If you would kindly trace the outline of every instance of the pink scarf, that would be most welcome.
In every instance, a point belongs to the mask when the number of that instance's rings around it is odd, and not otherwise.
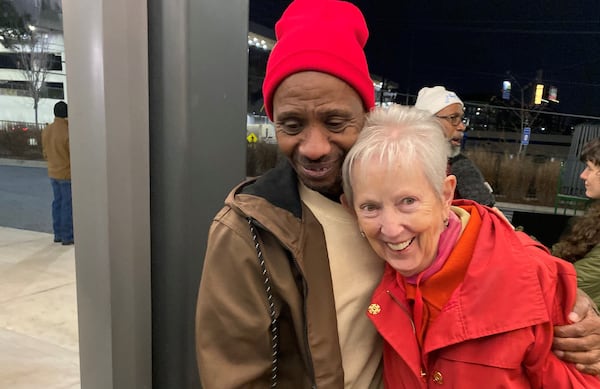
[[[438,272],[444,265],[453,249],[460,235],[462,227],[460,219],[453,211],[449,213],[448,227],[444,230],[440,236],[438,244],[438,252],[436,257],[429,267],[420,273],[404,278],[407,282],[413,285],[419,284]],[[403,277],[398,272],[397,277]]]

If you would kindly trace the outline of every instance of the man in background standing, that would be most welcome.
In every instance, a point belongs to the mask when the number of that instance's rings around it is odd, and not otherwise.
[[[456,93],[446,90],[443,86],[423,87],[418,93],[415,107],[429,112],[437,118],[443,128],[451,147],[449,162],[449,172],[457,177],[457,185],[455,193],[456,198],[473,200],[481,204],[493,207],[495,202],[491,187],[485,180],[480,170],[471,160],[461,153],[461,144],[466,126],[463,121],[464,115],[464,105]]]
[[[48,171],[48,175],[50,179],[53,191],[52,213],[54,237],[54,242],[60,242],[64,245],[72,245],[74,242],[72,214],[71,178],[67,104],[63,101],[60,101],[54,105],[54,121],[43,129],[42,136],[43,155],[47,161]]]

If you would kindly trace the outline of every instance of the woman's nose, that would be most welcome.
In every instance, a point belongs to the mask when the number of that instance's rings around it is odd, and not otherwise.
[[[380,232],[387,237],[394,237],[400,234],[403,230],[403,224],[401,218],[397,213],[393,212],[384,212],[384,213],[380,220]]]

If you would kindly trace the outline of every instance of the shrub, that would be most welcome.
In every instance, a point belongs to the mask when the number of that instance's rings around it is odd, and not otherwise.
[[[500,161],[498,176],[498,183],[499,191],[504,197],[504,201],[521,203],[529,197],[530,187],[534,178],[535,172],[535,167],[532,160],[526,157],[518,157],[507,153]]]
[[[247,148],[247,152],[246,175],[249,177],[254,177],[265,173],[266,171],[275,166],[281,155],[278,150],[278,145],[269,143],[257,142],[259,143],[248,143]]]
[[[561,166],[561,162],[558,160],[550,160],[538,165],[535,183],[536,193],[536,197],[539,203],[546,205],[553,205],[558,189],[558,185]]]
[[[0,130],[0,157],[13,158],[19,158],[39,160],[43,158],[42,152],[41,135],[41,131],[36,129],[31,129],[23,125],[14,125],[9,127],[3,126]]]
[[[498,185],[497,174],[498,169],[499,157],[502,154],[498,154],[479,148],[474,149],[464,153],[480,170],[485,179],[492,187],[495,192]]]
[[[493,153],[482,149],[473,149],[465,153],[481,171],[484,177],[490,184],[498,201],[533,204],[538,205],[553,206],[557,190],[560,171],[560,160],[536,159],[531,156]]]

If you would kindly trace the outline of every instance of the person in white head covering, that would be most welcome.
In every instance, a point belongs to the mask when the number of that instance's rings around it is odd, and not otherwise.
[[[464,120],[464,104],[455,92],[449,91],[443,86],[436,86],[432,87],[424,87],[419,91],[415,107],[419,109],[427,111],[438,119],[451,146],[451,151],[449,161],[449,172],[457,177],[456,198],[468,199],[476,201],[481,204],[493,207],[495,202],[491,186],[487,183],[478,167],[461,152],[461,145],[466,127]]]

